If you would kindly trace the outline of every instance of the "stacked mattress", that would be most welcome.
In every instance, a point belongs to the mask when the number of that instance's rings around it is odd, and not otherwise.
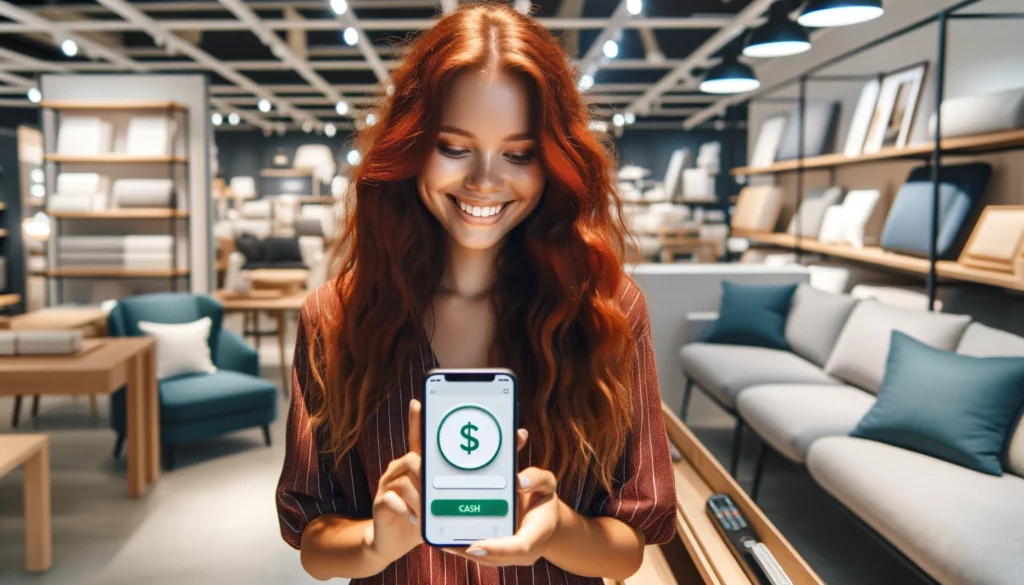
[[[57,242],[57,265],[64,268],[103,268],[133,270],[148,269],[173,269],[174,238],[169,235],[157,235],[91,236],[60,236]]]

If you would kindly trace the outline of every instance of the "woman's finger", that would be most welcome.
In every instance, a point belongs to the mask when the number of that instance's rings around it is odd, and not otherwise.
[[[418,481],[420,474],[421,459],[418,453],[408,453],[405,455],[392,461],[388,466],[378,482],[379,489],[387,489],[386,486],[392,481],[398,477],[405,474],[411,474]]]
[[[421,427],[422,423],[421,414],[421,404],[417,399],[412,399],[409,404],[408,439],[408,444],[409,452],[420,454],[422,453],[421,446]]]
[[[517,430],[516,437],[516,451],[517,453],[522,450],[525,446],[528,439],[528,430],[521,428]]]
[[[388,489],[400,495],[408,507],[418,520],[420,516],[421,501],[419,488],[414,484],[410,475],[403,475],[392,481],[388,487]]]
[[[549,471],[535,467],[528,467],[518,474],[519,491],[528,491],[538,493],[554,493],[557,488],[557,481],[553,473]]]
[[[377,505],[382,506],[389,512],[400,518],[409,518],[411,522],[413,517],[412,511],[408,507],[403,499],[399,495],[392,491],[386,491],[378,500]]]

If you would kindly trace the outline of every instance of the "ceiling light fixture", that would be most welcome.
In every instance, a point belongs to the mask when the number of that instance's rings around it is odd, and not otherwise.
[[[880,17],[884,12],[881,0],[808,0],[797,20],[803,26],[819,28],[844,26],[862,23]]]
[[[342,15],[346,13],[348,9],[348,5],[346,0],[331,0],[330,5],[332,10],[338,15]]]
[[[211,120],[214,126],[218,126],[222,125],[223,121],[223,115],[218,112],[214,112],[211,116]]]
[[[354,46],[358,43],[359,37],[358,31],[353,27],[349,27],[344,30],[343,34],[343,38],[346,44],[350,46]]]
[[[340,115],[345,116],[349,111],[350,107],[348,103],[343,100],[337,102],[335,106],[335,111]]]
[[[578,83],[578,87],[579,91],[584,92],[590,89],[594,84],[594,78],[590,75],[585,75],[580,78]]]
[[[635,113],[631,112],[627,112],[624,114],[624,118],[627,125],[630,125],[636,122],[636,117]]]
[[[260,99],[257,105],[258,110],[265,113],[270,111],[272,109],[272,105],[270,101],[266,99]]]
[[[602,52],[606,58],[613,59],[618,56],[619,52],[619,47],[618,43],[614,40],[609,39],[605,42],[602,48]]]
[[[625,123],[625,119],[622,113],[615,113],[612,119],[613,124],[617,127],[622,127]]]
[[[531,0],[516,0],[514,4],[514,8],[520,13],[526,15],[530,13],[531,7]]]
[[[701,92],[716,94],[730,94],[747,92],[760,88],[760,83],[757,79],[751,67],[740,62],[735,54],[730,53],[725,56],[721,62],[710,69],[699,87]]]
[[[75,41],[69,38],[62,41],[60,47],[64,55],[68,57],[73,57],[77,55],[79,51],[79,47]]]
[[[228,116],[228,123],[233,126],[239,125],[241,121],[240,115],[236,112],[231,112]]]
[[[375,125],[377,121],[377,116],[373,113],[371,113],[366,116],[365,122],[367,126],[371,126]]]
[[[769,58],[793,55],[807,51],[812,47],[806,30],[799,24],[789,19],[788,12],[788,0],[776,0],[769,9],[767,21],[763,24],[748,33],[743,51],[744,56],[759,58]]]
[[[630,14],[635,16],[640,14],[643,9],[643,4],[642,0],[627,0],[627,10]]]
[[[312,132],[313,128],[313,122],[309,120],[307,120],[302,123],[302,128],[303,132],[308,134],[308,133]]]
[[[332,123],[328,122],[325,125],[323,130],[325,135],[329,137],[333,137],[336,133],[336,126]]]
[[[361,156],[358,150],[350,150],[346,156],[346,160],[349,164],[353,166],[359,163]]]
[[[27,92],[27,96],[28,100],[32,103],[40,103],[42,100],[42,95],[40,90],[36,87],[31,87]]]

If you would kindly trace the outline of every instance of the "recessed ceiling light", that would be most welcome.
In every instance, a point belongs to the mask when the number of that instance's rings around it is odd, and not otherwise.
[[[337,15],[341,15],[348,11],[348,5],[346,0],[331,0],[330,4],[331,8]]]
[[[228,123],[233,126],[239,125],[241,120],[240,115],[236,112],[231,112],[228,116]]]
[[[809,0],[797,20],[801,25],[811,27],[833,27],[857,24],[880,17],[884,12],[881,0]]]
[[[32,103],[39,103],[42,99],[42,95],[40,90],[36,87],[31,87],[27,92],[27,96],[28,100]]]
[[[272,105],[270,101],[266,99],[262,99],[258,102],[257,106],[260,111],[265,113],[268,112],[272,109]]]
[[[335,108],[336,112],[340,115],[345,116],[349,111],[349,104],[343,100],[337,102]]]
[[[214,112],[211,116],[211,120],[214,126],[220,126],[223,122],[223,115],[218,112]]]
[[[79,51],[79,47],[75,41],[71,39],[64,39],[61,44],[60,47],[64,55],[68,57],[73,57],[77,55]]]
[[[619,47],[618,43],[614,40],[607,40],[604,44],[602,48],[603,53],[607,58],[612,59],[618,56],[619,52]]]
[[[356,45],[358,43],[359,37],[358,31],[353,27],[349,27],[344,30],[343,37],[344,40],[347,45],[352,46]]]

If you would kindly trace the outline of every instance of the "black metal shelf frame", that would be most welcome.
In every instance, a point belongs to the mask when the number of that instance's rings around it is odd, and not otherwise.
[[[796,102],[798,113],[798,139],[796,177],[797,210],[802,205],[804,194],[804,126],[806,122],[807,83],[812,82],[844,82],[870,79],[885,72],[872,75],[825,75],[820,72],[862,53],[936,22],[938,31],[935,65],[935,134],[934,147],[931,153],[919,157],[930,162],[933,188],[933,199],[929,239],[929,271],[926,277],[926,291],[929,311],[934,311],[936,288],[941,285],[936,275],[939,196],[940,190],[939,174],[943,155],[948,151],[942,148],[942,104],[945,92],[945,77],[949,24],[951,20],[1008,19],[1024,19],[1024,13],[959,13],[964,9],[985,0],[964,0],[937,13],[831,58],[797,75],[756,91],[748,98],[740,102]],[[773,93],[795,84],[798,88],[798,97],[769,97]],[[800,238],[796,238],[794,250],[799,263],[803,261],[803,251]],[[830,171],[834,183],[835,168],[831,167]],[[799,223],[799,212],[794,219]],[[798,224],[795,229],[800,233]]]

